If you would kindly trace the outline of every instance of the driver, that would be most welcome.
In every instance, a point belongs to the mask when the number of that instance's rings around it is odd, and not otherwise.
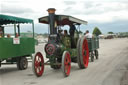
[[[75,25],[71,24],[68,26],[70,26],[69,33],[70,33],[71,41],[71,46],[72,48],[76,47],[74,41],[74,34],[76,29]]]
[[[68,34],[67,30],[64,30],[64,36],[68,36]]]
[[[62,40],[63,32],[62,34],[63,30],[58,30],[58,34],[57,35],[60,41]]]
[[[73,38],[74,34],[76,28],[75,25],[71,24],[69,25],[70,27],[69,31],[70,35],[71,36],[72,36]]]

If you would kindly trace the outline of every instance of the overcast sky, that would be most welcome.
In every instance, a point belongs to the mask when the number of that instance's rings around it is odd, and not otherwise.
[[[45,11],[49,8],[56,8],[56,14],[61,14],[70,15],[84,20],[88,21],[88,25],[86,27],[81,30],[83,31],[87,29],[91,31],[92,33],[92,31],[95,26],[99,27],[102,32],[105,33],[109,31],[118,32],[123,32],[128,31],[128,1],[126,0],[0,0],[0,13],[3,14],[13,15],[15,16],[27,18],[33,19],[35,23],[35,28],[36,32],[48,32],[45,25],[40,25],[38,22],[38,18],[44,16],[48,15],[47,11]],[[40,31],[42,27],[43,28],[46,30]]]

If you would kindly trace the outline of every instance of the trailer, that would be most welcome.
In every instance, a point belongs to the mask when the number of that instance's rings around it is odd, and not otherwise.
[[[31,57],[32,55],[35,51],[35,47],[34,32],[34,25],[33,20],[29,19],[28,19],[12,16],[0,14],[0,30],[1,28],[0,33],[0,50],[1,48],[0,55],[0,68],[1,66],[1,65],[6,64],[15,64],[15,63],[17,64],[17,68],[20,70],[22,70],[27,69],[28,65],[28,62],[26,57]],[[20,30],[23,28],[20,28],[22,24],[30,24],[32,28],[33,34],[33,36],[31,37],[21,37],[20,34]],[[6,26],[11,26],[9,25],[13,26],[13,28],[11,27],[10,29],[14,30],[14,34],[9,34],[5,33]]]

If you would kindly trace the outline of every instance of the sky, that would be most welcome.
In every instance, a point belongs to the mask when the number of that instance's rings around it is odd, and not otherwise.
[[[11,15],[15,16],[20,17],[26,18],[33,19],[35,24],[35,32],[40,33],[47,33],[48,31],[48,26],[43,24],[38,23],[38,18],[49,15],[48,14],[48,12],[46,10],[49,8],[55,8],[56,10],[56,14],[59,14],[70,15],[77,18],[87,21],[88,21],[88,25],[83,25],[82,24],[81,29],[84,33],[87,29],[88,30],[91,32],[93,31],[94,27],[98,27],[101,31],[102,33],[106,33],[110,31],[112,31],[116,33],[119,32],[128,32],[128,0],[0,0],[0,14],[4,14]],[[26,25],[22,27],[25,29],[23,30],[29,30],[25,28],[27,28],[31,27]],[[11,29],[7,29],[11,32],[12,31]]]

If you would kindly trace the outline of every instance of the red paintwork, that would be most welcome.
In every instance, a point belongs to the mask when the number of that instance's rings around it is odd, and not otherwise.
[[[83,61],[85,68],[88,67],[89,57],[89,52],[88,43],[86,39],[86,37],[83,42],[82,50],[83,60]],[[86,50],[86,56],[84,53]]]
[[[67,76],[69,76],[71,67],[71,60],[69,52],[66,52],[64,63],[65,67],[65,72]]]
[[[35,71],[38,76],[41,76],[43,74],[44,70],[44,60],[42,55],[39,51],[35,56],[35,62],[34,60],[35,66]]]

